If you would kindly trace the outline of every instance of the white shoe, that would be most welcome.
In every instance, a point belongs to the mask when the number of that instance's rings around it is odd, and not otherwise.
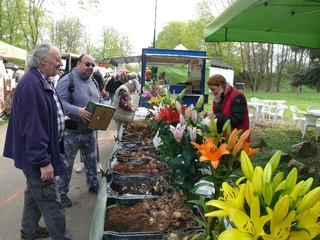
[[[98,162],[96,166],[97,168],[97,173],[101,173],[101,170],[99,169],[103,168],[101,166],[101,162]]]
[[[84,163],[81,162],[79,166],[76,168],[75,172],[78,173],[82,172],[83,171],[85,167],[84,168]]]

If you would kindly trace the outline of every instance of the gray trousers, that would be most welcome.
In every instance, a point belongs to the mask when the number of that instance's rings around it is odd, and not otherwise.
[[[68,170],[68,175],[63,175],[58,178],[58,189],[60,196],[65,196],[69,192],[70,186],[69,186],[73,170],[74,161],[79,149],[84,161],[86,177],[87,185],[89,187],[99,186],[99,181],[97,175],[97,171],[96,167],[97,159],[96,141],[97,141],[95,131],[84,133],[78,133],[70,131],[66,131],[66,134],[64,140],[64,145],[65,153],[63,157],[64,162]]]
[[[56,182],[55,178],[49,181],[42,182],[40,178],[36,178],[24,172],[26,178],[26,182],[27,186],[24,193],[24,205],[22,221],[21,225],[22,227],[22,231],[26,234],[34,234],[40,227],[38,223],[42,215],[44,220],[44,221],[51,238],[54,240],[69,240],[73,239],[73,238],[66,228],[65,211],[64,206],[60,203],[58,198]]]

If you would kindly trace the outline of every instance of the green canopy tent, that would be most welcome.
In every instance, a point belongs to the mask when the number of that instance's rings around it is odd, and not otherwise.
[[[299,46],[313,48],[320,48],[320,0],[309,1],[303,0],[237,0],[210,23],[204,30],[204,38],[206,42],[255,42],[272,43]]]

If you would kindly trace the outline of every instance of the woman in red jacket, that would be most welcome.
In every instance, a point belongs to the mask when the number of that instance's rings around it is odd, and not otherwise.
[[[209,116],[214,119],[215,117],[217,120],[217,130],[221,134],[223,126],[228,119],[230,119],[232,129],[237,128],[239,131],[241,128],[243,133],[250,128],[249,120],[247,102],[244,94],[238,91],[226,82],[226,80],[223,76],[219,74],[215,74],[209,78],[207,84],[209,89],[214,96],[212,108],[212,113],[205,114],[205,116]],[[247,142],[250,142],[250,136],[247,140]]]

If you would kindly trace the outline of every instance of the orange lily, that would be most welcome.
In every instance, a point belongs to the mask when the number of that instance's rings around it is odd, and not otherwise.
[[[255,153],[259,151],[259,148],[250,148],[250,144],[247,142],[245,142],[243,146],[243,150],[247,153],[248,157],[250,157],[254,155]]]
[[[219,149],[214,143],[214,138],[212,138],[200,145],[193,142],[192,144],[198,149],[201,154],[201,156],[199,160],[201,162],[206,161],[210,161],[211,164],[216,170],[219,164],[219,161],[222,155],[229,154],[230,154],[229,150],[227,150],[228,146],[228,144],[226,143],[221,144],[219,147]]]

